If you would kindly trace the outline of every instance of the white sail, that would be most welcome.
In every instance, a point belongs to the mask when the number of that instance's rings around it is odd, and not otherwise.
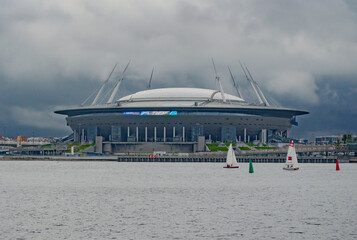
[[[238,166],[238,165],[235,154],[233,148],[232,150],[232,157],[233,161],[232,162],[232,166],[234,167]]]
[[[232,144],[230,144],[227,154],[226,162],[227,166],[233,167],[238,166],[238,165],[235,154],[233,150]]]
[[[287,154],[285,168],[283,169],[297,169],[299,168],[298,164],[297,157],[294,145],[294,142],[292,141],[289,146],[288,152]]]
[[[232,157],[232,153],[231,153],[233,150],[232,145],[230,145],[227,153],[226,162],[227,166],[231,166],[233,161]]]

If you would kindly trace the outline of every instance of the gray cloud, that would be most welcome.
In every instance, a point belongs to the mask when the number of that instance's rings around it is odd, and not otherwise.
[[[16,1],[4,0],[0,6],[0,44],[2,51],[0,58],[0,111],[7,114],[0,120],[23,125],[27,122],[14,121],[14,117],[25,109],[31,126],[40,127],[35,112],[44,116],[44,112],[55,110],[56,106],[78,105],[104,80],[115,62],[119,63],[118,76],[128,60],[133,60],[125,81],[120,91],[122,95],[145,89],[152,67],[155,66],[153,87],[169,87],[182,86],[216,88],[210,58],[214,57],[219,72],[222,77],[226,91],[232,93],[227,65],[231,67],[238,82],[245,87],[244,77],[239,67],[239,60],[245,62],[251,70],[255,79],[284,105],[288,104],[318,111],[325,103],[325,98],[333,99],[338,103],[343,103],[343,96],[354,91],[356,85],[342,91],[343,86],[355,82],[357,77],[357,14],[355,1],[322,0],[313,2],[276,0],[272,1],[154,1],[58,1],[22,0]],[[55,127],[58,134],[57,120],[53,119],[54,124],[47,125],[48,131]],[[249,90],[245,90],[247,99],[251,98]],[[355,92],[350,98],[356,102]],[[339,83],[341,77],[348,80]],[[309,121],[309,115],[303,121]]]

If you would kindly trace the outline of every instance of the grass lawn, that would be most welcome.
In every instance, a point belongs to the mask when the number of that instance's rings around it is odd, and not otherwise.
[[[258,150],[275,150],[278,148],[274,147],[268,147],[264,146],[266,147],[254,147]]]
[[[244,143],[247,145],[251,147],[257,146],[252,143],[246,142],[248,143]]]
[[[234,143],[224,143],[228,148],[230,144],[232,144],[232,148],[233,147],[237,144]]]
[[[215,142],[217,143],[207,144],[206,144],[209,149],[211,152],[224,151],[228,151],[228,148],[226,147],[221,147],[220,148],[219,143]]]
[[[238,147],[239,149],[243,151],[247,151],[252,150],[250,148],[246,147]]]
[[[78,149],[79,151],[84,150],[91,146],[94,146],[96,144],[94,143],[90,144],[88,144],[80,146]]]
[[[79,144],[81,143],[76,143],[76,142],[72,144],[67,147],[67,149],[70,149],[73,145],[74,147],[74,152],[76,152],[84,150],[91,146],[93,146],[96,144],[94,143],[82,145]],[[69,152],[68,150],[67,152]]]
[[[78,142],[74,142],[74,143],[67,146],[67,149],[69,149],[73,146],[80,146],[80,143]]]

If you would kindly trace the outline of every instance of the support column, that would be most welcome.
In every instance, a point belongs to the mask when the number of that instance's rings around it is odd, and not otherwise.
[[[136,142],[140,141],[139,140],[138,138],[139,136],[138,125],[136,128]]]
[[[85,140],[85,134],[84,129],[82,129],[81,140],[81,142],[84,142]]]
[[[261,132],[261,142],[264,144],[268,143],[267,142],[267,130],[266,129],[262,129]]]
[[[96,136],[95,141],[95,152],[98,153],[103,153],[103,137],[101,136]]]
[[[181,141],[185,142],[185,127],[183,126],[182,130],[183,134],[182,132],[183,140]]]
[[[158,141],[157,140],[157,129],[158,128],[154,127],[154,142]]]
[[[239,134],[239,142],[241,142],[241,136]]]
[[[127,130],[127,137],[130,137],[130,127],[128,125]]]
[[[250,136],[248,134],[247,141],[250,142]]]
[[[78,133],[78,131],[76,130],[74,130],[74,142],[79,142]]]
[[[247,132],[245,127],[244,130],[244,142],[247,142]]]
[[[264,135],[265,139],[264,137],[264,143],[266,144],[268,142],[267,129],[264,129]]]
[[[173,139],[175,136],[175,125],[173,128]]]
[[[145,142],[147,142],[147,125],[145,128]]]
[[[163,139],[164,137],[163,141],[166,142],[166,126],[164,126]]]

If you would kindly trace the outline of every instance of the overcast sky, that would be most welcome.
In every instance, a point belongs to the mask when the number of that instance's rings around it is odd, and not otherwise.
[[[226,91],[234,94],[227,69],[228,64],[241,87],[248,87],[238,61],[245,63],[268,95],[274,98],[283,106],[310,111],[309,115],[298,117],[299,127],[293,127],[292,136],[311,138],[316,135],[352,133],[357,134],[357,0],[288,1],[284,0],[269,1],[239,0],[225,1],[191,0],[169,1],[165,0],[135,1],[104,0],[100,1],[26,0],[2,0],[0,6],[0,134],[11,136],[19,135],[32,136],[62,136],[72,132],[66,125],[65,116],[55,115],[53,111],[81,104],[106,78],[114,65],[118,62],[118,69],[113,75],[113,81],[119,77],[120,73],[131,58],[131,64],[117,97],[145,89],[153,66],[155,69],[152,87],[189,87],[216,88],[211,56],[215,61]],[[252,98],[246,89],[245,99]]]

